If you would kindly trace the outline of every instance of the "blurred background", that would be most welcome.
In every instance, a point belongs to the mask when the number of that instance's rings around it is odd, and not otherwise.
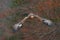
[[[0,0],[0,40],[60,40],[60,0]],[[35,14],[40,16],[41,17],[48,19],[49,19],[54,22],[55,25],[51,26],[53,27],[50,27],[40,22],[38,19],[34,18],[33,20],[29,18],[27,21],[26,19],[26,21],[23,25],[23,26],[18,32],[14,33],[12,32],[12,28],[14,24],[19,22],[26,16],[28,16],[24,14],[28,14],[31,13],[31,12]],[[53,29],[57,29],[54,31],[53,30]],[[50,32],[51,31],[52,31],[54,32]],[[47,35],[44,35],[45,34]]]

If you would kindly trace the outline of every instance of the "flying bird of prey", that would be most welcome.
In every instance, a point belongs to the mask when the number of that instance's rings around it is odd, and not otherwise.
[[[29,14],[24,14],[29,16],[26,16],[23,20],[18,23],[14,25],[13,26],[13,32],[15,32],[19,30],[23,25],[23,24],[29,17],[33,18],[36,17],[40,20],[45,24],[51,27],[54,23],[50,20],[43,18],[42,18],[37,15],[35,15],[31,13],[28,15]]]

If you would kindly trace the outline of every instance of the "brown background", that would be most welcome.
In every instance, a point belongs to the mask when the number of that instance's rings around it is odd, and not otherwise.
[[[1,37],[0,35],[0,40],[9,40],[7,39],[12,40],[9,38],[13,36],[17,36],[15,37],[16,39],[17,40],[60,40],[60,30],[59,32],[60,28],[60,17],[59,19],[60,15],[60,0],[26,0],[20,1],[22,0],[18,1],[20,0],[11,0],[13,1],[7,0],[1,0],[0,3],[0,27],[1,31],[0,34],[2,31]],[[51,27],[48,27],[48,26],[42,23],[37,19],[35,17],[32,21],[32,19],[29,19],[25,22],[27,23],[24,23],[22,28],[17,32],[15,33],[13,33],[11,28],[13,24],[16,24],[14,23],[18,22],[24,18],[25,16],[22,15],[25,13],[31,13],[31,12],[40,16],[51,20],[55,23],[57,24]],[[44,35],[44,33],[47,33],[53,30],[53,29],[57,28],[57,30],[47,35]],[[43,35],[43,37],[40,36]],[[14,40],[15,40],[15,39],[14,38]]]

